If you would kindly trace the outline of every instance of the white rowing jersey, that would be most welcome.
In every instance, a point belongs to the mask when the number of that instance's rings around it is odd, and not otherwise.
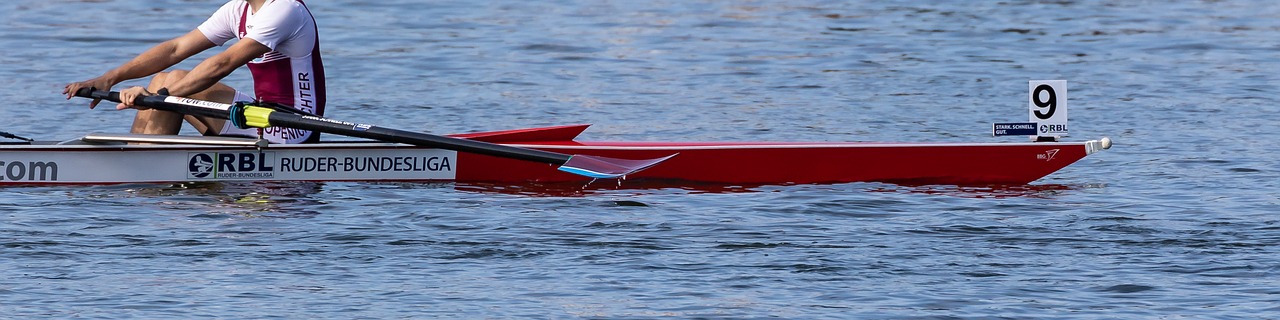
[[[283,104],[308,113],[323,115],[325,102],[324,72],[320,54],[318,31],[314,18],[302,0],[268,0],[254,13],[248,2],[243,0],[231,0],[197,28],[213,43],[220,46],[232,39],[250,38],[273,50],[248,63],[254,81],[254,99],[260,102]],[[318,142],[318,135],[302,130],[272,127],[264,129],[263,134],[270,141],[280,143]]]

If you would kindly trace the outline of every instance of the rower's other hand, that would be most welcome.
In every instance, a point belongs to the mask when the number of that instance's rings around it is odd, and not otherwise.
[[[89,88],[100,90],[109,91],[114,84],[109,80],[100,77],[84,81],[67,84],[64,88],[63,93],[68,100],[76,96],[76,94],[80,89]],[[90,109],[95,108],[103,99],[93,99],[89,105]]]
[[[117,106],[117,110],[121,110],[129,108],[137,108],[142,109],[135,104],[143,97],[155,95],[155,93],[148,91],[145,87],[136,86],[119,91],[120,102]]]

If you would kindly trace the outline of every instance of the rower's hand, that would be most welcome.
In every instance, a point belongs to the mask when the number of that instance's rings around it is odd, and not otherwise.
[[[151,96],[156,94],[149,91],[143,87],[136,86],[119,91],[120,103],[116,106],[117,110],[121,110],[129,108],[133,108],[144,109],[135,105],[135,102],[146,96]]]
[[[76,95],[77,91],[83,88],[93,88],[99,90],[110,91],[111,87],[116,83],[104,77],[96,78],[84,81],[67,84],[64,88],[63,92],[68,100],[69,100]],[[93,99],[88,106],[92,109],[95,108],[101,101],[101,99]]]

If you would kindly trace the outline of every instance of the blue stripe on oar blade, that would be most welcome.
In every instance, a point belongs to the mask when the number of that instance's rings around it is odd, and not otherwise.
[[[596,156],[582,155],[574,155],[558,169],[567,172],[593,178],[618,178],[646,169],[677,155],[675,154],[661,158],[638,160],[620,159]]]

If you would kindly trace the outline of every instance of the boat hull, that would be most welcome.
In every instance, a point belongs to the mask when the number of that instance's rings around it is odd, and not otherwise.
[[[587,126],[581,125],[455,135],[461,137],[555,152],[632,159],[658,158],[678,153],[674,158],[625,179],[750,185],[861,182],[883,182],[918,185],[1011,185],[1031,183],[1110,145],[1099,141],[1073,142],[983,143],[892,143],[652,142],[583,142],[572,140]],[[513,183],[590,181],[590,179],[556,170],[555,166],[470,153],[395,144],[358,142],[297,145],[198,145],[200,137],[190,137],[192,143],[140,145],[89,143],[13,145],[0,146],[0,185],[154,183],[210,181],[445,181]]]
[[[943,184],[954,185],[1027,184],[1059,170],[1087,156],[1091,150],[1087,142],[1071,143],[975,144],[893,144],[871,143],[807,144],[704,144],[700,145],[591,143],[573,146],[521,145],[555,152],[588,154],[617,158],[643,159],[678,153],[679,155],[659,165],[632,175],[627,179],[658,179],[737,184],[790,184],[864,182],[884,182],[902,184]],[[459,155],[463,170],[459,171],[456,179],[467,181],[565,181],[584,180],[574,175],[545,172],[546,165],[513,161],[494,157],[463,153]],[[498,170],[467,170],[469,166],[502,169]]]

